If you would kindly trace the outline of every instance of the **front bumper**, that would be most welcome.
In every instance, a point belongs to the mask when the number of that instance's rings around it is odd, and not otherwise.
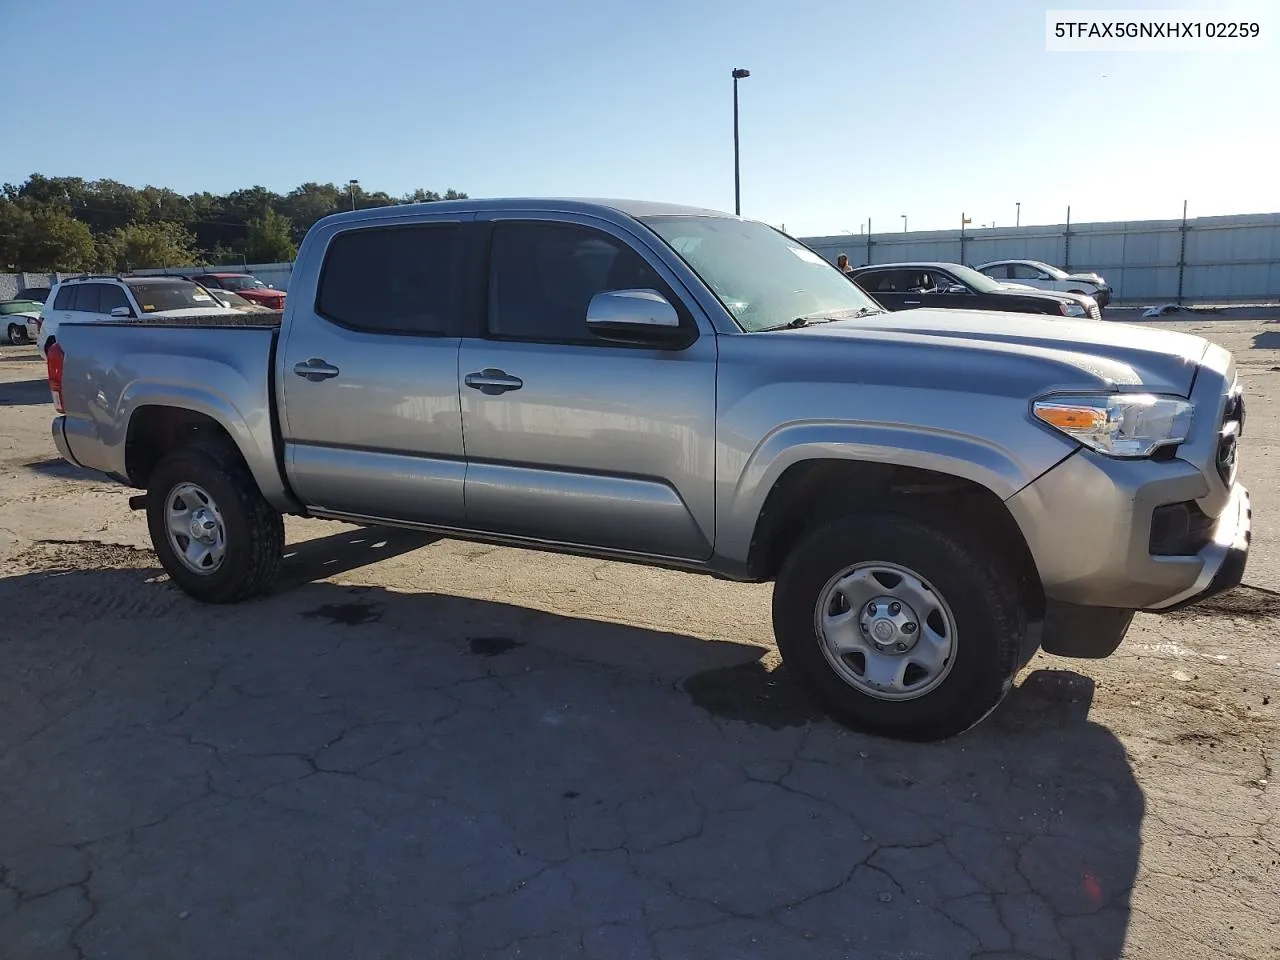
[[[1157,611],[1174,609],[1239,584],[1249,543],[1251,514],[1248,491],[1240,484],[1212,490],[1206,475],[1188,461],[1112,460],[1082,449],[1011,498],[1007,504],[1025,537],[1049,601],[1088,607],[1108,607]],[[1184,555],[1160,555],[1152,553],[1152,527],[1157,508],[1196,500],[1214,519],[1212,537],[1201,547]]]
[[[1241,583],[1247,563],[1251,539],[1251,500],[1247,489],[1240,483],[1233,487],[1228,506],[1216,523],[1212,541],[1199,553],[1205,563],[1193,584],[1181,593],[1161,603],[1145,608],[1150,612],[1163,613],[1181,609],[1234,588]]]

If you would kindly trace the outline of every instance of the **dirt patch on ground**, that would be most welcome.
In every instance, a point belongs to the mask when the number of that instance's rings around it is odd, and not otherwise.
[[[1242,585],[1228,592],[1206,600],[1186,609],[1165,615],[1170,620],[1192,620],[1223,616],[1259,620],[1275,619],[1280,618],[1280,594],[1260,588]]]

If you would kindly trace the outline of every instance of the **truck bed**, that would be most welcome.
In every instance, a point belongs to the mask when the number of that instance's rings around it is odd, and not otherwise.
[[[274,439],[277,435],[274,366],[281,312],[222,315],[171,318],[142,318],[111,322],[67,323],[60,326],[57,340],[64,353],[63,394],[66,415],[58,421],[63,435],[54,437],[61,451],[64,445],[72,461],[129,483],[128,449],[139,433],[163,428],[146,417],[133,416],[144,408],[175,407],[226,425],[263,492],[276,503],[288,503]]]

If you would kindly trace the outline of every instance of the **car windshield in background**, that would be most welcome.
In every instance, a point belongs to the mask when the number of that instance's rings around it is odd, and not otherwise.
[[[223,287],[231,290],[258,289],[267,289],[267,284],[260,280],[254,277],[223,277],[218,279]]]
[[[1069,279],[1069,274],[1063,270],[1052,265],[1038,261],[1029,261],[1031,265],[1047,273],[1055,280],[1064,280]]]
[[[203,288],[194,283],[175,281],[146,281],[144,282],[129,282],[128,285],[144,314],[187,309],[211,309],[218,308],[222,305]]]
[[[963,283],[981,293],[991,293],[1003,289],[1004,285],[969,267],[957,264],[946,264],[945,269]]]
[[[0,315],[10,315],[22,313],[29,313],[38,312],[42,309],[43,304],[35,301],[27,300],[14,300],[10,301],[0,302]]]
[[[753,332],[780,327],[802,318],[821,319],[850,317],[862,312],[880,312],[880,307],[842,273],[816,253],[763,223],[711,216],[644,217],[643,222],[665,240],[715,294],[744,329]]]

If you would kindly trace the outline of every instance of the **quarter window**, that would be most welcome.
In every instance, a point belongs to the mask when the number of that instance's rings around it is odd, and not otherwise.
[[[426,336],[457,335],[459,331],[458,278],[459,227],[455,222],[352,230],[338,235],[329,245],[321,276],[316,306],[318,313],[342,326],[373,333]]]

